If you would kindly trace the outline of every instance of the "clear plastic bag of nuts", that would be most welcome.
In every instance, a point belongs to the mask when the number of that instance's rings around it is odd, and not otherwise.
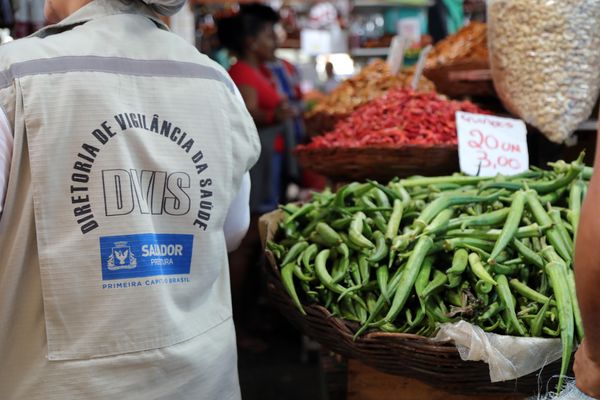
[[[506,108],[538,129],[554,142],[562,142],[574,132],[579,124],[589,117],[595,104],[600,88],[600,7],[600,0],[488,0],[488,36],[492,74],[497,92]]]

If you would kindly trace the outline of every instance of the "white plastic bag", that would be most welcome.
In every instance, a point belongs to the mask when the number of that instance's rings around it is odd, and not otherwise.
[[[489,364],[491,382],[496,382],[516,379],[536,371],[548,364],[561,358],[561,344],[560,339],[552,339],[517,337],[487,333],[481,328],[464,321],[442,324],[434,340],[441,341],[446,341],[450,340],[454,342],[462,359],[466,361],[483,361]]]
[[[600,0],[488,0],[488,37],[492,75],[497,92],[506,108],[540,130],[552,141],[560,143],[567,139],[580,124],[589,117],[595,104],[600,86]]]
[[[549,393],[545,395],[532,396],[527,400],[594,400],[593,398],[588,396],[580,391],[576,386],[575,380],[567,382],[565,387],[560,394],[553,393]]]

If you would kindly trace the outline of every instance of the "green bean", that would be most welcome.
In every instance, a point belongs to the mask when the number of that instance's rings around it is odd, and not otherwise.
[[[557,231],[561,237],[564,243],[566,243],[571,254],[573,251],[573,241],[564,224],[559,210],[551,208],[548,212],[549,215],[552,220],[555,227]]]
[[[409,330],[413,328],[414,328],[418,327],[420,323],[425,319],[426,314],[422,308],[418,308],[415,315],[414,319],[412,318],[407,318],[407,321],[409,326]],[[411,311],[407,308],[407,312]]]
[[[504,275],[500,274],[496,275],[496,279],[497,285],[496,290],[499,298],[507,314],[508,322],[511,327],[522,336],[527,336],[527,332],[519,321],[516,314],[514,301],[511,293],[509,284],[507,279]]]
[[[337,283],[333,283],[333,279],[327,270],[326,266],[327,260],[330,254],[330,249],[325,249],[320,252],[317,256],[315,266],[315,271],[318,278],[324,286],[332,292],[339,294],[344,294],[347,289]],[[366,308],[363,300],[354,294],[349,294],[350,298],[358,303],[362,305]]]
[[[542,247],[541,240],[540,238],[532,237],[531,239],[532,245],[532,249],[537,252],[541,251]]]
[[[389,271],[387,266],[384,265],[377,268],[376,273],[377,280],[379,287],[380,291],[389,304],[390,300],[388,289]]]
[[[503,223],[506,219],[508,215],[510,210],[506,208],[501,209],[484,214],[473,216],[460,218],[456,218],[450,221],[450,225],[454,227],[455,223],[463,229],[472,226],[494,226]]]
[[[502,250],[506,247],[516,234],[524,210],[525,200],[525,192],[520,191],[515,194],[509,213],[507,217],[500,236],[497,240],[489,258],[487,263],[493,264],[495,260]]]
[[[382,232],[386,232],[387,228],[387,222],[388,222],[383,215],[379,212],[375,212],[374,215],[373,220],[374,224],[377,228],[379,230]]]
[[[370,280],[370,268],[369,263],[365,255],[360,255],[358,258],[359,272],[361,276],[362,282],[363,285],[367,284]]]
[[[494,243],[489,241],[476,238],[464,238],[451,238],[444,241],[444,248],[448,251],[454,250],[460,248],[464,248],[475,247],[484,251],[490,251],[493,249]]]
[[[558,337],[560,334],[560,329],[553,330],[545,326],[542,329],[543,333],[544,333],[549,336],[554,337]],[[560,379],[564,378],[561,375]],[[557,391],[559,390],[557,387]]]
[[[349,227],[353,217],[347,216],[344,217],[340,218],[333,221],[330,224],[333,229],[340,230],[346,229]]]
[[[311,262],[316,255],[318,251],[318,245],[317,245],[313,243],[308,246],[301,254],[302,257],[301,262],[305,270],[311,271],[311,272],[315,270]]]
[[[349,238],[352,243],[356,246],[360,248],[374,248],[375,246],[371,241],[364,237],[362,233],[364,226],[364,221],[366,218],[365,213],[361,212],[356,213],[350,226],[349,233]]]
[[[429,315],[430,319],[436,322],[442,323],[451,322],[451,319],[447,317],[445,312],[439,307],[439,303],[435,304],[430,298],[425,301],[425,313]]]
[[[532,319],[536,318],[535,317],[535,315],[530,315],[533,313],[537,313],[539,309],[539,308],[536,303],[533,303],[526,306],[522,306],[517,314],[518,318],[524,321]],[[526,300],[528,299],[522,298],[518,300]]]
[[[448,275],[448,287],[451,288],[455,288],[459,286],[462,282],[463,281],[461,276],[460,275],[456,275],[452,274],[450,275]]]
[[[503,310],[503,307],[497,302],[493,302],[488,308],[479,318],[481,320],[488,320],[492,318],[497,315],[497,314]]]
[[[384,320],[389,322],[394,320],[403,307],[410,294],[410,292],[414,285],[423,262],[429,250],[433,245],[433,240],[427,236],[423,236],[418,239],[413,252],[409,259],[402,275],[401,276],[401,280],[395,293],[392,304]]]
[[[302,241],[300,241],[293,245],[285,256],[283,260],[283,261],[279,264],[284,266],[290,263],[294,260],[309,246],[308,242]]]
[[[293,221],[290,222],[281,224],[286,236],[287,237],[291,237],[296,238],[299,236],[298,229],[298,225]]]
[[[359,329],[354,336],[354,340],[364,333],[369,327],[373,326],[372,322],[380,313],[383,309],[384,305],[386,304],[386,300],[384,296],[380,295],[375,305],[373,313],[371,312],[367,320]],[[394,274],[391,279],[389,284],[389,288],[388,292],[395,293],[403,275],[404,269],[398,269]],[[385,320],[381,320],[373,324],[376,326],[381,326],[381,324],[385,323]]]
[[[397,197],[401,199],[403,207],[406,209],[411,201],[411,197],[409,193],[404,187],[404,186],[398,183],[392,183],[390,184],[392,192],[397,196],[395,197]]]
[[[435,292],[443,288],[446,283],[448,279],[447,275],[442,272],[435,269],[433,278],[427,285],[424,289],[420,297],[426,298]]]
[[[478,280],[476,283],[475,288],[476,293],[481,294],[488,294],[493,290],[494,286],[494,285],[489,282],[487,282],[482,280]]]
[[[583,198],[583,193],[585,186],[584,182],[579,181],[575,181],[572,185],[570,189],[569,198],[569,209],[567,217],[573,228],[573,241],[575,242],[577,233]]]
[[[496,330],[500,325],[502,321],[501,318],[497,318],[495,323],[492,325],[487,327],[483,327],[483,330],[486,332],[492,332]]]
[[[541,203],[544,204],[554,204],[560,200],[565,192],[566,192],[566,186],[555,191],[553,191],[544,195],[539,197]]]
[[[267,241],[266,244],[267,249],[272,252],[276,259],[280,259],[282,255],[285,251],[285,247],[272,241]]]
[[[295,265],[293,262],[284,266],[281,270],[281,274],[283,285],[286,291],[290,296],[293,303],[304,316],[306,313],[302,306],[296,291],[293,280]]]
[[[359,304],[357,304],[355,308],[356,312],[357,315],[360,323],[362,324],[366,322],[368,315],[368,311],[366,307]]]
[[[435,184],[452,184],[465,185],[476,184],[480,182],[485,180],[486,178],[482,177],[460,176],[453,176],[451,177],[446,177],[410,178],[401,180],[399,184],[404,187],[408,187],[427,186]]]
[[[486,231],[471,229],[462,229],[460,230],[451,230],[446,232],[445,237],[449,238],[456,237],[474,237],[487,240],[494,241],[498,244],[503,232],[498,229],[491,229]],[[517,238],[523,238],[540,236],[542,233],[550,227],[541,227],[536,223],[520,227],[516,230],[514,237]],[[498,262],[503,262],[500,260],[495,260]]]
[[[406,249],[409,245],[410,241],[408,237],[404,235],[402,235],[394,238],[392,242],[391,249],[391,250],[396,251],[402,251]]]
[[[467,266],[468,262],[468,252],[464,249],[457,249],[453,256],[451,268],[447,269],[445,274],[452,275],[461,275],[465,270]]]
[[[450,208],[443,210],[437,214],[430,224],[422,231],[427,235],[431,232],[438,231],[442,229],[441,227],[446,226],[454,214],[454,210]]]
[[[464,307],[463,297],[460,293],[455,290],[449,290],[447,293],[447,297],[450,303],[451,304],[457,307]]]
[[[348,274],[349,270],[349,265],[350,261],[347,257],[343,257],[341,258],[340,258],[336,261],[335,265],[337,268],[337,270],[334,266],[334,270],[332,283],[338,283],[344,279]]]
[[[315,209],[316,205],[313,203],[307,203],[304,205],[299,209],[291,215],[284,219],[284,224],[287,224],[307,214]]]
[[[391,207],[390,201],[386,193],[388,190],[385,186],[378,184],[376,184],[368,193],[373,196],[375,200],[378,207]],[[385,192],[380,188],[386,188]]]
[[[490,269],[494,274],[512,275],[516,273],[521,269],[519,265],[509,265],[496,263],[490,266]]]
[[[416,293],[420,300],[424,298],[423,293],[425,289],[429,282],[433,264],[433,260],[434,260],[432,256],[427,256],[424,260],[414,285]],[[424,310],[425,305],[423,301],[421,301],[421,308]]]
[[[567,173],[552,181],[544,182],[492,182],[482,186],[482,190],[493,188],[502,188],[514,191],[529,188],[534,190],[538,193],[543,194],[555,191],[560,188],[566,186],[580,175],[583,168],[575,163],[570,166],[570,167]]]
[[[529,191],[526,194],[526,199],[532,213],[540,225],[552,225],[552,220],[543,207],[536,196],[535,192]],[[565,261],[570,262],[572,258],[567,244],[563,240],[557,229],[553,227],[546,232],[546,235],[551,244]]]
[[[473,274],[483,281],[492,285],[496,287],[497,283],[492,277],[489,273],[484,267],[480,257],[477,253],[471,253],[468,258],[470,267]]]
[[[582,319],[577,297],[576,292],[575,278],[573,270],[567,268],[567,283],[569,291],[570,298],[572,303],[573,309],[574,320],[577,333],[579,340],[583,340],[584,335],[584,331]]]
[[[392,214],[388,222],[386,230],[385,238],[390,242],[397,236],[401,221],[404,208],[401,200],[395,199],[393,205],[393,209]]]
[[[297,263],[293,263],[294,267],[293,271],[295,276],[300,280],[306,282],[310,282],[316,279],[316,277],[314,274],[308,275],[305,274]]]
[[[540,268],[544,268],[544,262],[541,256],[540,256],[524,244],[518,239],[513,239],[512,243],[515,248],[524,259],[531,263]]]
[[[352,278],[354,285],[361,285],[362,287],[363,282],[359,269],[358,264],[356,261],[351,261],[349,267],[350,274]]]
[[[542,307],[538,312],[538,313],[532,322],[531,327],[531,337],[541,337],[542,333],[542,327],[543,329],[546,313],[550,305],[550,298],[548,301],[544,303]]]
[[[278,207],[286,213],[286,214],[291,215],[293,214],[301,208],[296,204],[292,203],[285,205],[281,205]]]
[[[568,279],[564,271],[564,264],[554,261],[550,261],[545,268],[556,299],[559,320],[562,349],[562,360],[560,376],[556,391],[560,393],[562,387],[564,374],[566,374],[570,363],[572,353],[574,337],[574,322],[573,307],[569,292]]]
[[[530,300],[535,301],[539,303],[545,303],[551,301],[548,297],[536,291],[520,281],[516,279],[511,279],[509,283],[512,288],[518,293]]]
[[[368,261],[372,263],[376,263],[382,260],[388,253],[388,248],[386,243],[384,234],[380,231],[376,231],[373,235],[373,239],[375,240],[375,246],[376,246],[374,250],[368,258]]]
[[[354,192],[361,184],[354,182],[340,188],[336,194],[334,200],[334,207],[339,208],[344,208],[346,205],[346,198]]]
[[[499,196],[495,194],[488,196],[461,196],[446,194],[444,194],[426,206],[426,207],[421,213],[419,217],[415,220],[414,224],[418,230],[422,230],[442,211],[452,206],[461,205],[472,203],[489,202],[496,200]]]

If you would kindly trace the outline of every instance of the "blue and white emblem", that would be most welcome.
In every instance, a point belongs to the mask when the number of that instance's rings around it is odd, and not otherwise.
[[[129,269],[133,269],[137,267],[137,260],[130,247],[126,241],[120,241],[118,242],[114,242],[114,246],[109,257],[108,256],[107,265],[108,269],[112,271],[124,270]]]

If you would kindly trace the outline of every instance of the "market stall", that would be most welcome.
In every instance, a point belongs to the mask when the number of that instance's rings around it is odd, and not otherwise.
[[[508,174],[460,174],[457,112],[469,112],[483,116],[493,114],[523,119],[531,133],[562,143],[589,118],[598,95],[599,77],[575,72],[574,62],[586,68],[599,54],[591,50],[576,51],[577,43],[590,43],[593,28],[581,14],[581,30],[549,10],[561,22],[551,27],[539,20],[511,32],[509,26],[534,8],[541,12],[547,5],[535,0],[520,10],[509,0],[492,2],[490,26],[475,22],[435,46],[425,65],[425,76],[416,91],[401,81],[415,70],[406,69],[394,76],[383,62],[367,68],[341,86],[307,115],[314,135],[310,143],[295,150],[302,165],[330,177],[336,190],[315,193],[307,203],[282,205],[278,211],[262,217],[262,235],[268,261],[270,295],[274,303],[298,329],[329,349],[348,358],[348,398],[382,398],[410,385],[416,392],[394,398],[521,398],[564,388],[564,378],[572,374],[573,355],[584,334],[575,292],[573,257],[580,209],[592,170],[584,164],[584,155]],[[537,47],[537,54],[530,50],[544,30],[559,42],[560,51]],[[491,110],[467,101],[452,100],[445,96],[496,99]],[[571,80],[577,88],[560,88],[563,80]],[[527,46],[529,58],[514,59]],[[566,29],[574,35],[569,44],[562,35]],[[431,79],[439,93],[426,89]]]

